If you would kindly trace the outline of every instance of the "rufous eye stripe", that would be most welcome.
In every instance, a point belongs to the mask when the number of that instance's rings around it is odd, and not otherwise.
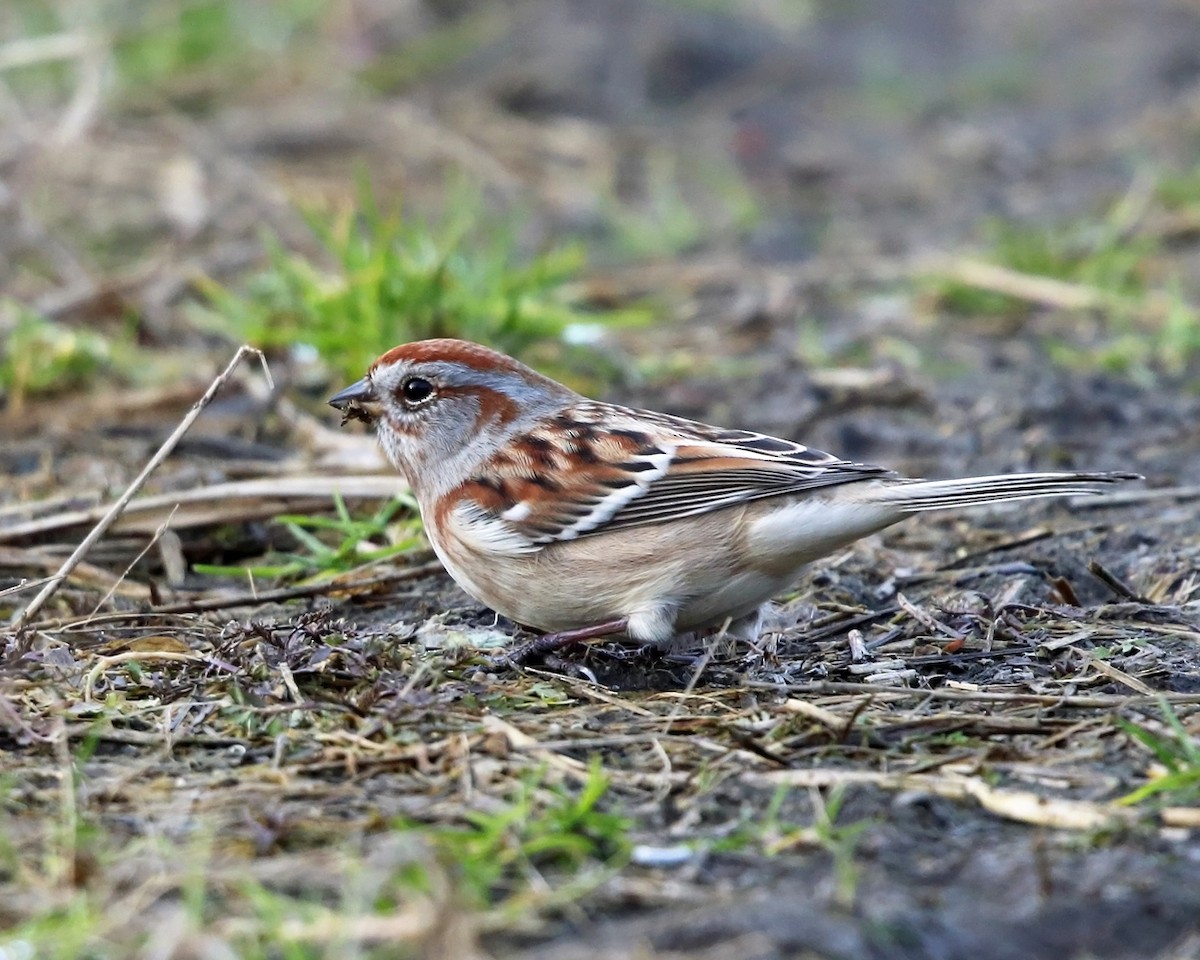
[[[480,385],[461,386],[442,386],[438,391],[441,398],[448,401],[461,397],[477,400],[479,408],[476,429],[480,430],[487,424],[505,425],[514,421],[520,413],[517,403],[509,396],[499,391]]]

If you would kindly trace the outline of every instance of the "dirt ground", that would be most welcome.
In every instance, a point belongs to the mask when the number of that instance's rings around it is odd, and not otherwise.
[[[279,542],[270,514],[328,509],[329,493],[286,494],[286,481],[372,469],[369,441],[321,405],[333,383],[275,355],[276,393],[246,364],[146,487],[146,497],[265,477],[280,490],[181,510],[163,535],[164,510],[128,511],[26,630],[0,630],[0,737],[6,846],[0,864],[0,927],[25,936],[82,890],[107,915],[87,956],[214,957],[246,935],[244,882],[325,905],[384,902],[404,865],[428,860],[393,825],[463,823],[473,811],[493,812],[534,771],[543,791],[578,791],[595,757],[609,779],[605,804],[630,819],[628,859],[584,876],[550,868],[503,910],[472,907],[448,878],[414,908],[344,942],[304,929],[302,955],[580,957],[1200,958],[1200,359],[1116,369],[1082,359],[1112,332],[1096,311],[1062,308],[1059,289],[1004,313],[950,311],[929,282],[933,267],[987,254],[991,225],[1104,221],[1139,237],[1159,231],[1157,269],[1192,303],[1200,289],[1200,230],[1159,210],[1150,194],[1163,171],[1192,170],[1200,137],[1200,6],[1165,0],[955,0],[825,5],[519,0],[495,23],[469,3],[345,4],[333,67],[118,106],[101,105],[65,150],[51,144],[35,110],[0,143],[0,283],[6,296],[81,328],[112,329],[136,314],[148,381],[108,380],[0,410],[0,588],[52,573],[171,431],[233,350],[193,321],[197,273],[234,285],[257,263],[264,224],[300,250],[312,246],[294,204],[352,199],[357,165],[387,192],[437,210],[452,172],[483,186],[488,202],[530,209],[534,243],[582,237],[593,253],[585,287],[594,302],[652,301],[659,322],[613,332],[602,347],[625,373],[604,390],[622,402],[769,432],[919,477],[1051,468],[1137,471],[1147,479],[1107,497],[921,517],[815,565],[780,603],[760,648],[660,656],[604,642],[568,657],[570,669],[489,674],[478,663],[519,633],[459,591],[425,551],[328,584],[255,584],[194,574],[191,563],[234,563]],[[338,82],[334,68],[368,60],[449,23],[468,23],[488,38],[459,62],[389,93]],[[636,252],[612,243],[606,203],[651,209],[670,190],[697,220],[696,234],[674,248]],[[1167,762],[1130,728],[1191,740],[1191,791],[1120,805]],[[211,907],[190,913],[188,870],[202,844]],[[169,184],[200,173],[200,208],[171,206]],[[728,200],[731,182],[758,215],[738,223]],[[0,595],[4,618],[30,599],[29,588]]]

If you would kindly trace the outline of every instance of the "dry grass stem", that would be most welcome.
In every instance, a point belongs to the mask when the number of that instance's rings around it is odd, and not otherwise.
[[[235,354],[226,367],[212,382],[204,394],[194,405],[122,494],[110,507],[51,579],[35,597],[12,618],[11,625],[14,630],[19,630],[31,621],[86,555],[92,547],[108,530],[158,466],[167,458],[201,413],[212,401],[246,356],[257,356],[261,362],[265,377],[270,378],[265,356],[255,348],[242,346]]]

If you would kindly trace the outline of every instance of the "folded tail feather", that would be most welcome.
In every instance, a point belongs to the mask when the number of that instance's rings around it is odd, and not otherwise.
[[[1143,478],[1134,473],[1111,472],[1107,473],[1039,473],[987,476],[948,480],[911,480],[889,484],[881,498],[906,513],[912,513],[960,507],[978,506],[998,502],[1040,498],[1099,494],[1105,492],[1115,484]]]

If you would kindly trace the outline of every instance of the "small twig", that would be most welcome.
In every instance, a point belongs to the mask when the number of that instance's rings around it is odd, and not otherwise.
[[[965,702],[1023,704],[1037,704],[1052,708],[1104,709],[1140,706],[1154,706],[1163,700],[1172,704],[1200,704],[1200,693],[1159,693],[1152,697],[1140,695],[1063,695],[1028,693],[956,690],[943,688],[908,689],[874,684],[822,680],[799,683],[779,683],[768,681],[747,681],[744,686],[748,689],[771,691],[792,696],[837,695],[855,695],[876,694],[879,698],[896,699],[921,698]]]
[[[782,709],[787,713],[803,716],[818,723],[836,735],[839,743],[843,741],[846,731],[846,722],[843,716],[816,705],[806,700],[795,698],[789,698],[781,704]]]
[[[96,38],[80,32],[45,35],[11,41],[0,47],[0,71],[37,65],[48,62],[81,58],[97,46]]]
[[[92,615],[38,622],[31,626],[43,630],[59,630],[83,624],[107,623],[125,619],[140,619],[168,614],[185,614],[232,609],[332,593],[347,596],[370,591],[381,585],[415,579],[440,572],[445,568],[436,560],[382,576],[354,581],[333,580],[227,597],[215,597],[162,605],[141,611],[120,612],[98,616]]]
[[[1065,577],[1059,576],[1055,577],[1050,577],[1049,581],[1052,587],[1065,604],[1076,607],[1082,607],[1082,604],[1072,585]]]
[[[908,600],[903,594],[899,594],[896,601],[903,610],[929,630],[949,636],[953,640],[965,640],[965,635],[956,629],[940,621]]]
[[[1147,168],[1143,167],[1135,172],[1126,191],[1113,207],[1109,218],[1109,226],[1120,241],[1125,242],[1135,236],[1154,204],[1160,179]]]
[[[845,720],[839,738],[839,743],[846,743],[857,722],[859,717],[873,702],[875,698],[873,694],[867,694],[855,702],[849,716]]]
[[[938,572],[951,571],[959,572],[972,561],[991,554],[1021,547],[1048,537],[1055,535],[1056,531],[1047,527],[1038,527],[1017,535],[1002,542],[992,544],[973,550],[956,555],[954,559],[938,567]],[[1090,526],[1083,529],[1089,530],[1094,528]]]
[[[882,609],[848,616],[840,612],[805,624],[795,636],[787,639],[794,639],[800,642],[811,643],[832,638],[845,633],[853,628],[869,625],[892,616],[899,610],[898,606],[890,605]]]
[[[0,721],[10,734],[14,731],[18,731],[32,741],[45,744],[53,742],[53,737],[45,736],[32,728],[4,694],[0,692]]]
[[[98,613],[103,606],[108,602],[136,565],[162,537],[167,530],[176,511],[172,510],[145,546],[129,564],[101,599],[97,602],[88,618],[84,623],[89,623]]]
[[[868,784],[884,790],[917,791],[956,800],[973,799],[988,812],[1008,820],[1053,828],[1091,831],[1134,821],[1137,815],[1130,810],[1106,803],[1043,796],[1030,791],[994,787],[978,777],[968,777],[951,773],[919,774],[816,768],[765,772],[749,771],[741,775],[746,782],[823,788],[850,785]]]
[[[13,585],[0,590],[0,599],[13,594],[30,590],[48,583],[53,578],[45,577],[41,577],[33,580],[23,579],[19,582]]]
[[[83,50],[77,61],[79,78],[74,92],[63,115],[59,120],[52,137],[52,143],[60,148],[80,138],[91,124],[97,115],[103,96],[105,70],[110,53],[99,44],[91,44]]]
[[[158,731],[129,730],[111,727],[104,727],[93,722],[68,725],[66,729],[67,736],[72,740],[91,739],[107,742],[143,746],[156,746],[163,743],[163,735]],[[249,746],[246,740],[231,736],[224,737],[187,734],[173,738],[172,743],[178,745],[212,747]],[[288,703],[285,708],[290,711],[298,708]]]
[[[23,590],[32,593],[49,581],[62,562],[62,557],[45,548],[31,547],[17,549],[0,545],[0,568],[40,567],[46,575],[26,584]],[[102,587],[115,585],[122,595],[136,600],[149,601],[152,592],[148,586],[138,583],[121,584],[109,570],[94,565],[86,561],[81,561],[71,575],[71,580]]]
[[[669,734],[673,724],[682,710],[684,701],[692,692],[712,658],[717,645],[725,638],[732,621],[731,617],[726,619],[721,628],[709,641],[693,672],[672,711],[666,720],[662,730],[663,735]]]
[[[864,660],[867,654],[867,650],[864,637],[861,630],[855,629],[850,629],[847,634],[847,639],[849,647],[851,662],[858,663]]]
[[[1144,682],[1089,652],[1079,648],[1075,648],[1078,652],[1096,672],[1142,695],[1153,696],[1159,692]]]
[[[263,477],[221,483],[140,498],[130,504],[116,524],[121,533],[152,534],[167,513],[180,509],[173,523],[174,530],[208,526],[216,522],[232,523],[306,509],[306,504],[327,505],[330,497],[340,494],[346,500],[386,500],[404,493],[408,489],[402,478],[393,473],[377,476],[303,474],[295,476]],[[0,543],[42,535],[48,532],[95,522],[101,514],[102,506],[80,509],[69,509],[50,515],[37,516],[0,527]],[[22,507],[24,511],[43,509],[45,505],[36,503]]]
[[[1123,599],[1138,603],[1145,604],[1151,602],[1136,593],[1133,589],[1096,560],[1090,560],[1088,566],[1089,572],[1111,589],[1115,594]]]
[[[271,379],[264,354],[255,348],[245,345],[240,347],[225,369],[214,379],[205,393],[195,404],[134,480],[89,533],[46,585],[23,610],[16,614],[11,622],[12,629],[19,630],[31,620],[54,594],[91,548],[105,533],[159,465],[168,457],[183,436],[232,375],[236,368],[248,354],[259,358],[268,381]]]
[[[553,770],[556,776],[561,774],[577,781],[586,781],[587,773],[587,765],[577,758],[564,756],[545,749],[533,737],[506,720],[494,715],[485,715],[481,718],[483,731],[488,734],[498,734],[504,737],[508,749],[526,751]]]
[[[198,653],[183,653],[159,651],[129,651],[100,658],[87,674],[83,689],[83,701],[88,702],[92,701],[96,682],[109,667],[131,661],[143,662],[150,661],[181,662],[206,662],[208,658]]]
[[[964,285],[1009,296],[1021,300],[1058,309],[1083,311],[1107,307],[1114,304],[1117,298],[1103,290],[1089,285],[1064,281],[1041,275],[1025,273],[991,263],[964,258],[943,265],[942,274],[948,278]]]

